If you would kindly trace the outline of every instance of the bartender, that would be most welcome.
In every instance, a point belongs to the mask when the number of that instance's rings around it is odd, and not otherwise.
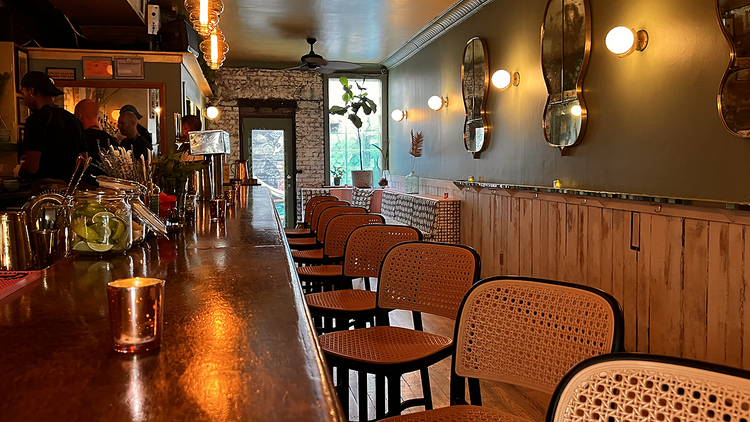
[[[81,122],[71,113],[54,103],[54,98],[64,93],[55,86],[54,80],[42,72],[30,71],[21,79],[21,91],[25,105],[30,109],[31,114],[27,119],[21,149],[25,151],[19,171],[19,176],[37,182],[43,179],[58,179],[66,183],[73,177],[77,157],[81,154],[86,155],[86,147]]]

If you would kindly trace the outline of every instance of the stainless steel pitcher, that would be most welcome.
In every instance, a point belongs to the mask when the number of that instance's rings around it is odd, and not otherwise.
[[[0,212],[0,270],[12,271],[33,269],[35,263],[31,245],[28,227],[28,221],[25,212],[20,211],[16,212]]]

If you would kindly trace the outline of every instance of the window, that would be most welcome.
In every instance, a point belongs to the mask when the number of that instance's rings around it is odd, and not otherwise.
[[[349,82],[355,96],[360,93],[357,84],[365,89],[369,98],[377,104],[377,111],[367,116],[362,110],[358,114],[363,123],[360,132],[362,143],[362,170],[373,170],[374,185],[380,178],[381,170],[383,166],[381,153],[377,147],[381,147],[383,101],[382,100],[383,85],[381,79],[356,77],[350,77]],[[351,170],[360,170],[360,159],[357,128],[344,116],[329,115],[329,158],[330,165],[329,172],[330,180],[334,179],[330,172],[334,167],[341,167],[345,172],[342,178],[342,183],[352,184]],[[344,91],[338,77],[328,78],[328,107],[336,105],[343,106],[344,102],[342,98]]]

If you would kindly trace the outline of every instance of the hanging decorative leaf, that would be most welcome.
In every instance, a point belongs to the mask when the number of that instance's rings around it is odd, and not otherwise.
[[[422,157],[422,151],[424,139],[423,133],[419,132],[415,135],[413,130],[411,130],[411,147],[409,153],[411,155],[414,157]]]

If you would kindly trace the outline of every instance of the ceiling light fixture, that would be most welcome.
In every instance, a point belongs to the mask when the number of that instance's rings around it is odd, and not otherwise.
[[[636,51],[643,51],[648,44],[648,33],[644,30],[636,30],[622,26],[618,26],[609,31],[604,42],[609,50],[620,57],[625,57]]]
[[[207,38],[218,25],[220,15],[224,9],[224,5],[222,0],[184,0],[185,7],[189,14],[190,20],[194,28],[203,38]]]
[[[438,111],[448,105],[448,96],[444,97],[435,95],[436,96],[431,96],[428,100],[428,107],[435,111]]]
[[[392,111],[391,116],[392,119],[397,122],[400,122],[407,118],[407,112],[399,109],[396,109]]]
[[[229,48],[227,43],[225,42],[225,38],[218,26],[210,35],[209,38],[201,43],[200,48],[204,56],[204,58],[211,69],[216,70],[222,66]]]
[[[516,87],[520,85],[520,74],[516,72],[512,74],[506,70],[502,69],[495,71],[491,78],[493,86],[501,90],[507,90],[511,85]]]

